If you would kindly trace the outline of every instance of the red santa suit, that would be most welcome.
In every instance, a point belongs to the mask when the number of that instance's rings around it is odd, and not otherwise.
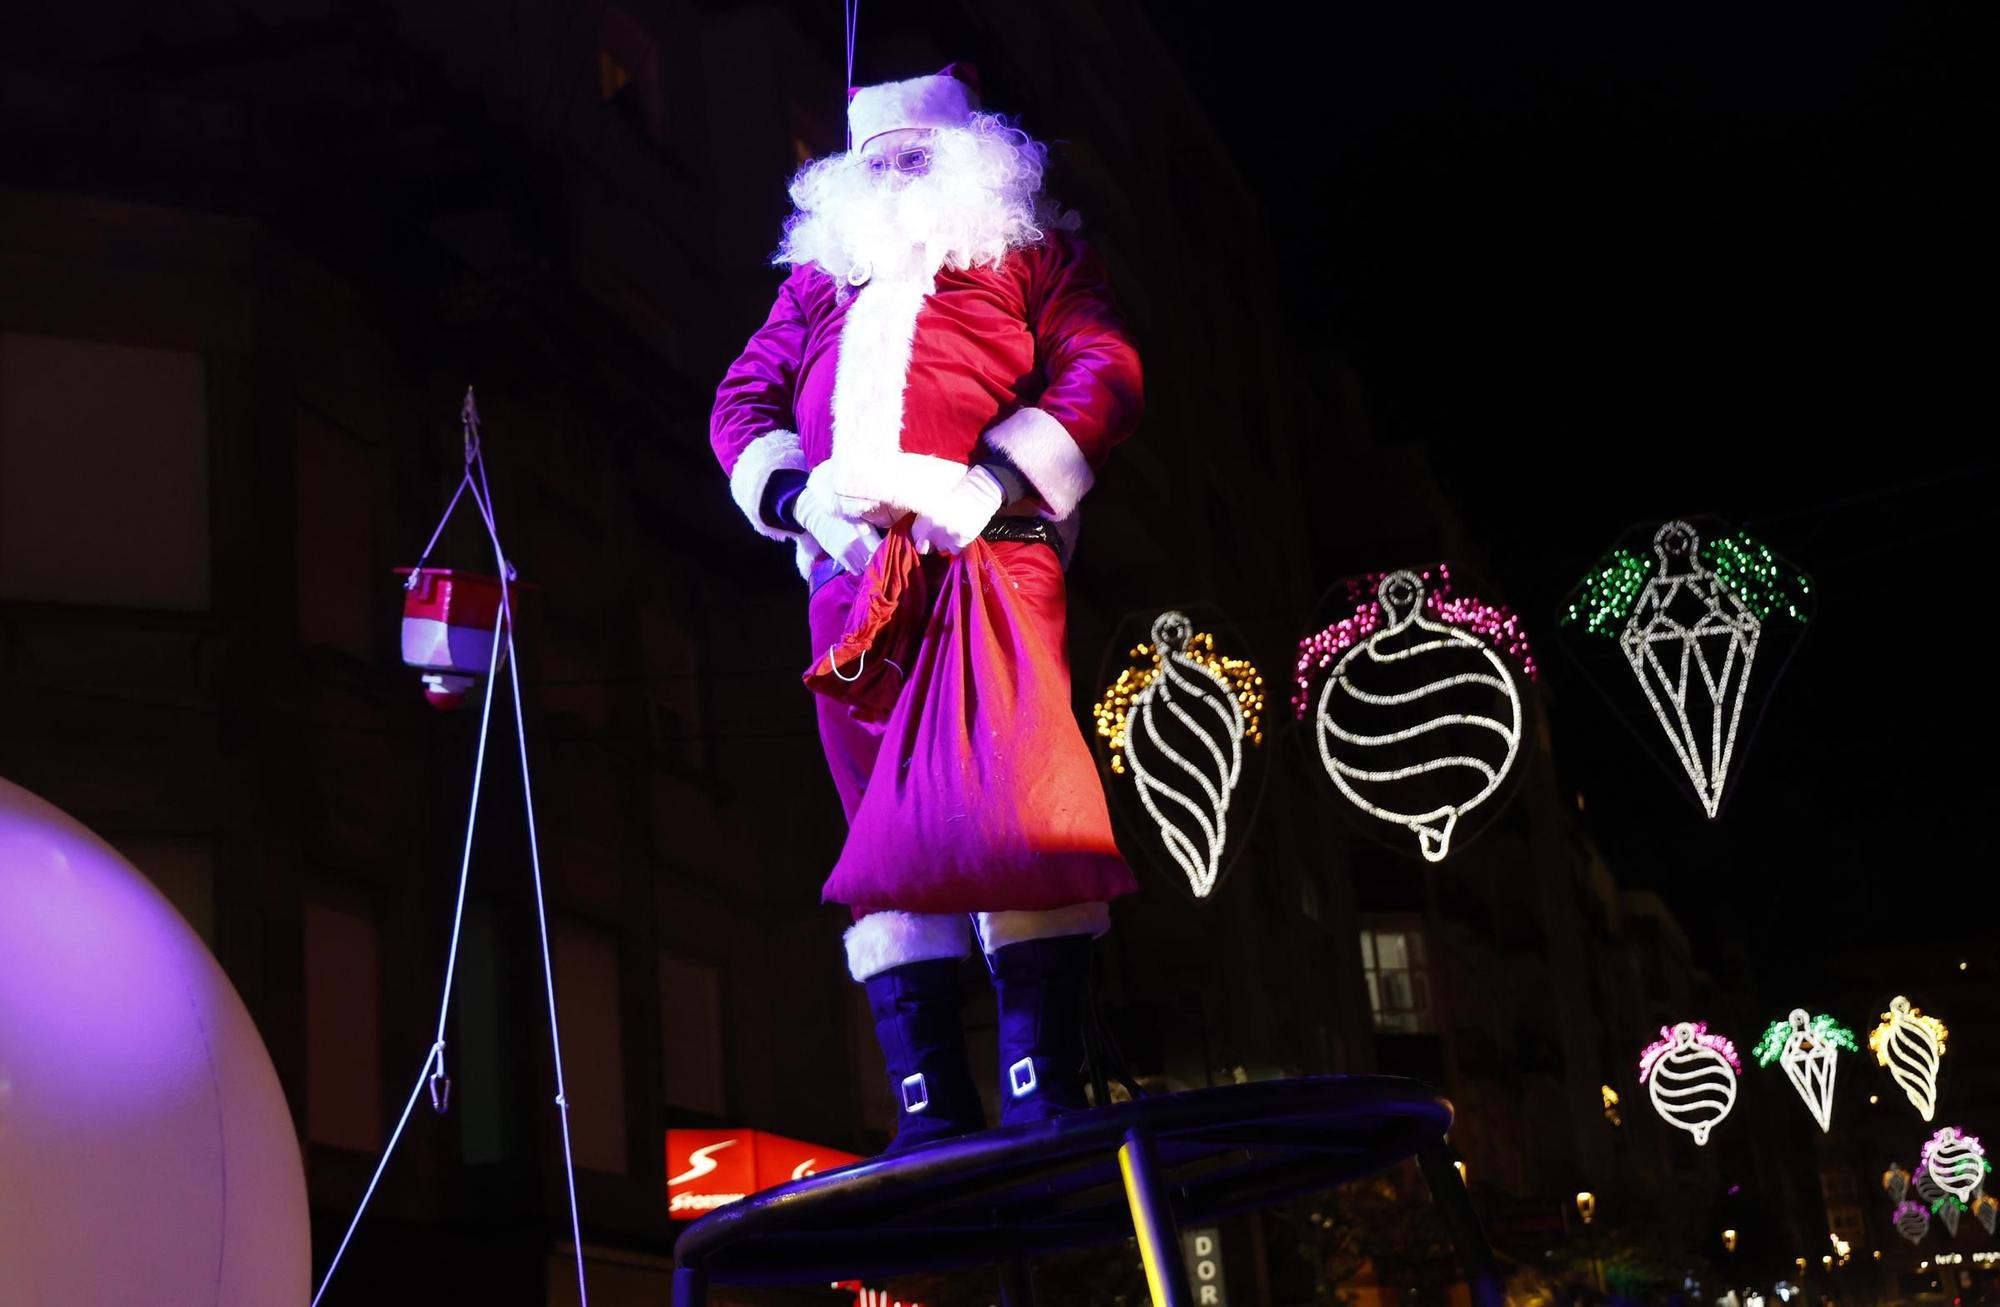
[[[801,573],[823,577],[832,570],[812,540],[767,521],[766,488],[780,470],[809,471],[828,479],[844,515],[886,525],[910,513],[924,514],[966,476],[968,466],[998,454],[1034,492],[1011,512],[1035,513],[1056,523],[1068,548],[1079,506],[1111,448],[1131,433],[1141,413],[1140,362],[1116,309],[1101,263],[1081,240],[1052,229],[1037,242],[1011,250],[996,266],[940,269],[931,279],[876,279],[853,288],[814,265],[799,266],[784,281],[771,312],[719,385],[710,435],[735,500],[755,529],[774,539],[797,542]],[[989,953],[1011,939],[1105,929],[1104,900],[1136,889],[1129,870],[1116,860],[1083,883],[1036,885],[1015,877],[953,910],[977,914],[977,928]],[[886,913],[862,919],[848,941],[855,976],[917,957],[949,956],[965,951],[966,920],[926,914]],[[1045,544],[1001,541],[991,546],[1021,583],[1023,618],[1039,624],[1048,658],[1064,658],[1062,560]],[[821,738],[846,814],[853,819],[880,748],[882,724],[858,719],[843,703],[816,696]],[[815,589],[810,607],[814,650],[827,649],[845,622],[859,579],[843,571]]]

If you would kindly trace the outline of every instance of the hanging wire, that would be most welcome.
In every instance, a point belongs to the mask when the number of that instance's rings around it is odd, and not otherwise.
[[[842,118],[847,124],[846,137],[847,149],[850,153],[854,146],[851,123],[845,110],[845,97],[851,93],[854,83],[854,69],[858,22],[859,0],[843,0],[845,24],[845,80],[843,86]]]
[[[450,1085],[445,1066],[445,1031],[460,945],[474,835],[483,781],[491,710],[499,662],[504,658],[509,671],[518,744],[553,1054],[574,1252],[581,1307],[589,1307],[575,1183],[568,1103],[563,1073],[550,944],[514,634],[515,624],[511,603],[515,571],[501,543],[489,483],[480,446],[479,421],[473,393],[469,387],[461,411],[464,436],[465,473],[408,584],[413,587],[453,511],[468,489],[492,544],[502,599],[496,615],[481,713],[479,738],[446,968],[434,1038],[406,1103],[361,1201],[311,1302],[318,1307],[375,1191],[418,1100],[428,1085],[434,1109],[441,1113],[448,1108]]]

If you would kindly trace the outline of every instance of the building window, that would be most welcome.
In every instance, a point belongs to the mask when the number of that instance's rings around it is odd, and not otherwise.
[[[659,960],[659,977],[663,1070],[663,1095],[665,1104],[721,1117],[726,1113],[726,1082],[720,975],[715,967],[661,953]]]
[[[1399,1033],[1426,1033],[1435,1029],[1421,928],[1413,926],[1374,926],[1361,931],[1361,950],[1374,1027],[1379,1031]]]
[[[364,895],[316,888],[304,903],[307,1091],[307,1134],[311,1142],[371,1153],[383,1143],[381,929],[375,907]]]
[[[200,354],[19,334],[0,335],[0,597],[174,610],[202,610],[210,604],[209,478],[205,364]]]
[[[617,938],[609,932],[574,922],[558,922],[553,933],[553,959],[571,1137],[576,1164],[589,1169],[616,1174],[627,1173],[628,1163],[621,994]]]

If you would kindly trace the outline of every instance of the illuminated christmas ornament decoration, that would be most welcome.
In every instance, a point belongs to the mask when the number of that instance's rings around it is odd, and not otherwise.
[[[1708,817],[1719,816],[1732,763],[1739,754],[1752,675],[1768,624],[1782,622],[1801,629],[1810,616],[1811,582],[1753,538],[1738,532],[1704,540],[1694,524],[1675,519],[1656,528],[1649,551],[1614,548],[1578,586],[1559,617],[1559,626],[1615,640],[1678,764]]]
[[[1931,1120],[1935,1112],[1938,1075],[1948,1033],[1945,1024],[1936,1017],[1924,1015],[1900,994],[1891,1001],[1889,1011],[1882,1014],[1881,1023],[1870,1032],[1869,1045],[1880,1066],[1885,1067],[1925,1121]]]
[[[1913,1186],[1929,1208],[1944,1225],[1948,1234],[1955,1236],[1963,1213],[1967,1210],[1966,1204],[1945,1189],[1921,1162],[1913,1175]]]
[[[1661,1029],[1661,1038],[1642,1053],[1639,1070],[1640,1083],[1649,1083],[1652,1101],[1659,1114],[1670,1124],[1689,1132],[1698,1146],[1706,1143],[1712,1128],[1728,1115],[1735,1102],[1741,1065],[1733,1044],[1723,1036],[1710,1034],[1704,1022],[1684,1022]]]
[[[1911,1179],[1910,1173],[1897,1164],[1892,1164],[1883,1175],[1883,1187],[1894,1202],[1903,1200],[1908,1191]]]
[[[1937,1131],[1921,1150],[1921,1165],[1939,1189],[1964,1203],[1969,1203],[1980,1190],[1985,1175],[1991,1168],[1985,1157],[1985,1151],[1978,1137],[1964,1134],[1954,1127],[1946,1126]]]
[[[1931,1222],[1931,1212],[1918,1202],[1905,1200],[1899,1203],[1892,1214],[1892,1221],[1898,1233],[1914,1245],[1921,1242],[1929,1230]]]
[[[1804,1009],[1794,1009],[1785,1020],[1772,1023],[1752,1053],[1762,1068],[1777,1060],[1824,1132],[1830,1129],[1838,1050],[1859,1051],[1853,1031],[1838,1025],[1831,1016],[1809,1017]]]
[[[1517,619],[1509,611],[1452,591],[1448,569],[1441,565],[1430,571],[1397,571],[1378,578],[1373,595],[1348,616],[1303,641],[1295,671],[1294,709],[1303,718],[1311,705],[1318,761],[1342,797],[1367,817],[1414,834],[1421,857],[1434,862],[1448,857],[1459,822],[1482,805],[1492,810],[1515,775],[1523,733],[1523,676],[1533,679],[1536,667]]]
[[[1097,734],[1109,743],[1111,771],[1128,776],[1162,844],[1198,899],[1209,896],[1221,873],[1227,841],[1230,805],[1243,773],[1243,743],[1262,744],[1263,678],[1250,663],[1216,654],[1213,634],[1197,632],[1186,614],[1170,610],[1154,620],[1151,645],[1139,644],[1131,653],[1144,662],[1122,672],[1094,706]]]
[[[1992,1195],[1982,1194],[1972,1201],[1971,1212],[1988,1234],[1996,1233],[1996,1220],[2000,1218],[2000,1200],[1996,1200]]]

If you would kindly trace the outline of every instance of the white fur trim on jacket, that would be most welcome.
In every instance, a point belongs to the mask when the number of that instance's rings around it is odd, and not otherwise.
[[[762,501],[771,476],[779,470],[805,471],[807,466],[799,437],[793,432],[776,429],[750,442],[739,454],[729,476],[732,498],[755,529],[768,538],[783,542],[796,541],[798,534],[771,525],[762,518]]]
[[[1028,480],[1055,518],[1068,518],[1094,483],[1094,474],[1081,449],[1059,421],[1040,408],[1023,407],[987,430],[983,438],[987,445],[1005,457]]]
[[[858,289],[843,321],[831,408],[833,421],[832,484],[844,513],[885,525],[905,512],[922,512],[963,478],[967,465],[952,459],[902,450],[906,392],[917,320],[935,279],[877,279]]]
[[[963,914],[922,914],[883,910],[863,917],[846,931],[845,943],[851,975],[855,981],[864,981],[881,972],[909,962],[964,957],[971,952],[970,921]]]
[[[1007,945],[1037,939],[1083,934],[1099,937],[1109,932],[1111,923],[1107,904],[1103,902],[1088,902],[1050,910],[1017,910],[975,914],[975,928],[984,952],[990,954]]]

